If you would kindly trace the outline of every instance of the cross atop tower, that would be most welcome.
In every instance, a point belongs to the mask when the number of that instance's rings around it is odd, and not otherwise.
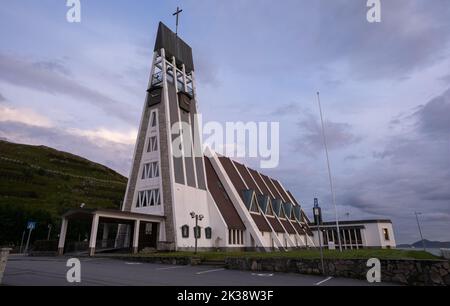
[[[177,8],[177,9],[175,13],[173,13],[173,16],[176,16],[176,36],[178,33],[179,17],[179,14],[184,11],[178,7]]]

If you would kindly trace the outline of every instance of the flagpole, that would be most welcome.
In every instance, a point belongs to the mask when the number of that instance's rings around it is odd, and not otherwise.
[[[320,97],[320,92],[317,92],[318,103],[319,107],[321,121],[322,131],[323,140],[325,149],[327,162],[329,181],[331,192],[332,198],[332,202],[334,207],[336,220],[336,224],[337,232],[339,247],[339,248],[342,253],[342,247],[340,231],[338,211],[335,199],[335,195],[333,183],[332,179],[330,163],[328,149],[325,131],[325,129],[321,104]]]

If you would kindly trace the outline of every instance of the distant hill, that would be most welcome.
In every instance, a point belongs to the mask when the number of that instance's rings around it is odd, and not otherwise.
[[[450,248],[450,242],[431,241],[429,240],[424,239],[426,249],[427,248],[431,248],[429,249],[436,248]],[[423,245],[421,240],[420,240],[416,242],[410,245],[411,244],[402,244],[397,246],[397,247],[402,248],[423,248]]]
[[[52,236],[58,234],[60,217],[67,209],[79,207],[81,203],[85,203],[87,208],[119,208],[126,188],[127,178],[106,167],[75,155],[43,146],[33,146],[13,143],[0,140],[0,244],[15,243],[20,240],[27,220],[33,220],[38,222],[38,227],[35,233],[36,238],[46,238],[48,224],[52,224],[55,229]]]

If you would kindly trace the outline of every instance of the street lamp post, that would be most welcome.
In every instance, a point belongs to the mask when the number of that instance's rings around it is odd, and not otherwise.
[[[426,251],[425,242],[423,237],[421,228],[418,216],[423,214],[419,212],[415,212],[416,219],[420,235],[422,243],[423,250]]]
[[[193,219],[195,219],[194,237],[195,239],[195,253],[193,254],[197,255],[198,243],[198,238],[200,234],[200,232],[198,226],[198,222],[203,220],[204,216],[203,215],[199,215],[194,212],[191,212],[190,214]]]

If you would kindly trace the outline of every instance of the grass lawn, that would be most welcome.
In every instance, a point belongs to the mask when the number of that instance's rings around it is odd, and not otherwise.
[[[324,258],[335,259],[367,259],[371,258],[386,259],[438,259],[440,258],[424,251],[411,251],[390,249],[362,249],[360,250],[352,250],[340,252],[338,251],[324,250]],[[235,257],[262,258],[277,258],[308,259],[316,259],[320,258],[320,252],[317,250],[300,250],[298,251],[261,253],[259,252],[199,252],[197,256],[198,257],[205,260],[222,260],[226,258]],[[139,254],[134,256],[141,257],[190,257],[195,256],[193,252],[173,252],[169,253],[159,253]]]

